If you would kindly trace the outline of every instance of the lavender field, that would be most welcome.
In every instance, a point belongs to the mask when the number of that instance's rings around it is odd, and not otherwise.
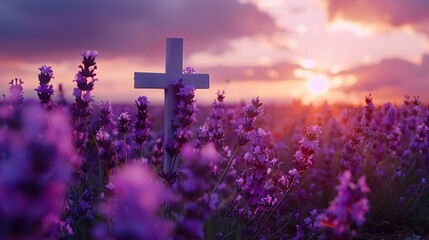
[[[171,83],[175,92],[177,117],[170,123],[174,134],[164,142],[162,123],[163,114],[159,107],[152,106],[148,97],[141,96],[128,106],[117,106],[107,102],[96,102],[92,93],[98,82],[95,51],[83,51],[82,62],[77,71],[73,93],[54,88],[55,67],[42,66],[34,71],[34,81],[40,80],[37,89],[28,89],[21,79],[13,79],[9,84],[9,91],[0,102],[0,239],[426,239],[429,233],[429,108],[421,103],[420,98],[405,96],[403,103],[374,104],[372,95],[362,96],[362,106],[352,107],[325,104],[320,106],[304,105],[298,101],[285,105],[269,105],[257,96],[242,105],[228,104],[228,92],[212,90],[214,100],[211,107],[198,107],[193,86],[184,84],[180,79],[173,79]],[[24,99],[23,91],[34,93],[34,99]],[[183,74],[193,74],[193,70],[187,67]],[[66,100],[72,93],[73,101]]]

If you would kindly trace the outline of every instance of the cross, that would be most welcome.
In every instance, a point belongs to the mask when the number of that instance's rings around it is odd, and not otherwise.
[[[175,98],[174,90],[172,84],[172,80],[177,79],[181,79],[184,84],[192,85],[197,89],[209,89],[209,74],[182,74],[183,66],[183,38],[167,38],[166,43],[166,58],[165,73],[155,73],[135,72],[134,77],[134,88],[141,88],[164,89],[164,145],[167,141],[167,139],[173,139],[172,121],[176,119],[175,109],[178,103]],[[172,160],[171,156],[164,150],[164,158],[163,169],[165,173],[169,173]],[[173,168],[173,172],[176,172],[178,168],[178,161],[175,161]]]

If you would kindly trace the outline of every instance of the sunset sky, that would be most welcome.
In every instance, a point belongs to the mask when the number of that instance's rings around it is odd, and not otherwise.
[[[211,89],[197,91],[198,102],[210,103],[218,89],[226,89],[228,101],[235,102],[260,96],[263,101],[289,102],[293,99],[300,99],[304,102],[327,102],[360,103],[369,92],[379,101],[400,102],[404,95],[420,95],[423,102],[428,102],[429,76],[429,1],[425,0],[263,0],[130,0],[126,1],[108,0],[5,0],[0,2],[0,84],[0,94],[8,93],[8,82],[16,76],[26,82],[25,91],[27,96],[36,96],[34,89],[37,85],[38,68],[42,65],[52,66],[55,78],[52,82],[56,89],[60,82],[64,85],[67,95],[71,99],[74,77],[81,60],[80,53],[83,49],[98,50],[98,79],[93,93],[96,101],[105,100],[130,103],[139,95],[146,95],[154,102],[162,102],[163,92],[159,90],[133,89],[134,72],[163,72],[165,59],[165,38],[170,37],[184,37],[184,65],[194,67],[198,73],[209,73],[211,80]]]

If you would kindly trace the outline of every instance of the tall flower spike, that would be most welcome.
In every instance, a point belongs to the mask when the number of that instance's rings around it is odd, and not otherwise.
[[[109,101],[105,102],[102,101],[100,105],[99,116],[100,119],[99,120],[100,128],[105,128],[105,129],[110,125],[112,124],[113,120],[113,112],[111,103]]]
[[[248,133],[253,130],[255,129],[254,124],[257,116],[260,116],[263,112],[263,108],[260,106],[264,105],[260,102],[259,97],[252,99],[250,103],[244,108],[245,113],[244,122],[240,125],[238,127],[235,131],[237,133],[239,146],[241,146],[246,145],[249,141],[248,137]]]
[[[122,112],[118,117],[118,131],[123,134],[125,134],[129,131],[130,125],[130,114],[129,116],[128,112]]]
[[[95,77],[96,75],[95,70],[97,69],[97,65],[96,64],[95,59],[98,55],[98,51],[91,51],[85,50],[80,54],[83,58],[82,65],[78,65],[81,70],[76,74],[76,79],[73,81],[77,82],[77,84],[78,88],[83,91],[92,91],[94,84],[97,80]]]
[[[54,105],[52,97],[54,94],[54,90],[52,84],[49,84],[52,78],[54,78],[53,75],[52,67],[44,65],[43,65],[39,68],[40,72],[38,76],[39,82],[39,86],[35,89],[34,90],[36,91],[40,101],[43,106],[45,106],[48,111],[50,111]]]
[[[92,103],[94,98],[91,96],[91,92],[94,86],[94,82],[97,81],[95,72],[94,72],[97,68],[95,60],[97,53],[96,51],[88,51],[84,50],[81,55],[83,58],[82,63],[83,64],[79,66],[80,70],[76,75],[76,79],[73,81],[77,83],[77,88],[74,88],[73,95],[75,98],[75,102],[71,105],[72,118],[75,130],[74,135],[76,148],[80,153],[85,145],[88,139],[88,131],[85,131],[87,127],[86,124],[89,116],[91,116],[93,109]]]
[[[98,52],[94,50],[95,51],[84,50],[81,54],[81,55],[83,58],[82,65],[79,66],[81,69],[80,73],[85,77],[89,77],[95,79],[93,78],[97,75],[94,72],[95,69],[97,69],[95,59],[98,55]]]
[[[196,116],[197,106],[194,98],[195,96],[195,87],[189,85],[185,85],[180,81],[176,84],[174,84],[176,89],[176,98],[178,103],[177,110],[177,121],[174,127],[175,131],[174,136],[175,134],[175,141],[179,144],[179,148],[180,147],[187,143],[192,135],[192,133],[188,127],[194,122],[196,122]]]
[[[53,73],[52,67],[50,66],[43,65],[39,68],[40,72],[38,76],[40,85],[41,84],[49,84],[51,79],[54,78]]]
[[[304,171],[313,165],[313,155],[315,151],[319,149],[319,144],[318,137],[322,132],[320,127],[316,125],[310,125],[306,130],[306,135],[299,142],[300,146],[299,150],[296,151],[293,162],[294,166],[299,172]]]
[[[140,96],[135,102],[137,109],[137,114],[136,112],[137,119],[134,126],[135,130],[135,140],[137,144],[141,146],[147,139],[150,135],[150,126],[151,122],[149,120],[149,112],[148,108],[149,102],[146,96]]]
[[[13,109],[15,109],[23,105],[24,101],[23,92],[23,86],[24,82],[20,79],[16,78],[14,79],[12,79],[9,83],[10,87],[9,88],[10,95],[8,99],[8,101],[10,105]]]

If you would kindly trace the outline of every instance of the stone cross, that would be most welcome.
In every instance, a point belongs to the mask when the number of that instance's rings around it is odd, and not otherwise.
[[[167,38],[166,43],[166,58],[165,73],[155,73],[135,72],[134,77],[134,88],[147,88],[164,89],[164,105],[165,103],[164,112],[164,145],[167,141],[167,139],[173,139],[172,121],[176,119],[175,109],[178,103],[175,98],[174,90],[172,84],[171,84],[173,80],[181,79],[184,84],[192,85],[197,89],[209,89],[209,74],[182,74],[183,68],[183,38]],[[171,155],[170,157],[164,148],[164,158],[163,169],[165,173],[169,173],[172,162]],[[173,168],[173,172],[177,171],[178,167],[178,161],[175,161]]]

